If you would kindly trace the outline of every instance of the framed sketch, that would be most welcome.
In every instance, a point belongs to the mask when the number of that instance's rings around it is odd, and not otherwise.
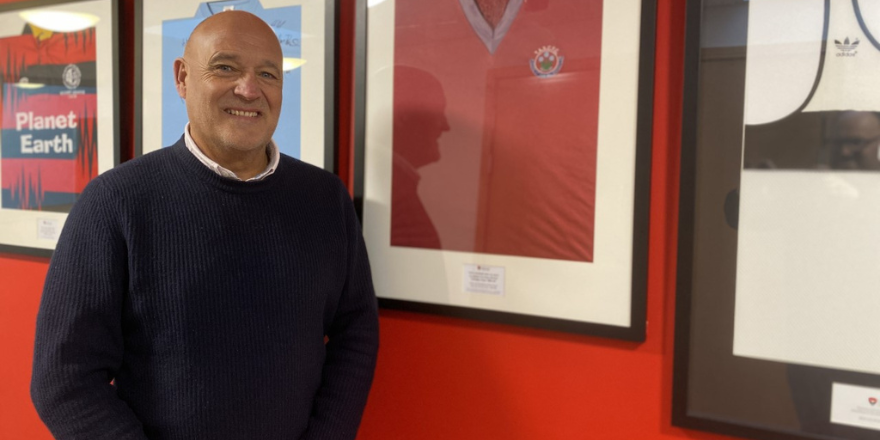
[[[110,0],[86,1],[37,1],[0,5],[0,89],[2,128],[0,132],[0,251],[49,257],[54,249],[70,208],[89,181],[118,163],[118,129],[117,2]]]
[[[644,336],[655,2],[636,0],[443,0],[439,1],[387,0],[368,3],[366,50],[365,143],[356,149],[355,198],[359,207],[381,306],[638,341]]]
[[[253,13],[270,25],[278,36],[284,58],[284,79],[281,116],[273,138],[282,153],[329,170],[333,170],[335,159],[335,66],[334,66],[336,0],[234,0],[212,1],[184,0],[139,0],[136,6],[137,14],[136,47],[140,52],[136,62],[136,88],[140,105],[136,106],[139,123],[136,130],[136,155],[145,154],[173,144],[179,140],[188,121],[184,100],[178,96],[174,82],[173,61],[183,55],[185,42],[196,25],[209,16],[229,10],[241,10]]]
[[[873,226],[880,210],[880,84],[872,60],[880,60],[880,3],[862,1],[796,0],[688,1],[686,69],[681,188],[674,400],[674,422],[678,425],[756,439],[832,439],[855,440],[880,438],[880,327],[876,272],[880,264],[879,230]]]

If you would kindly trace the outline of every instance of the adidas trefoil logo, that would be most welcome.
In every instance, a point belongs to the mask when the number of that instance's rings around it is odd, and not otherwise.
[[[839,52],[835,55],[839,57],[844,56],[851,57],[857,55],[857,48],[860,42],[857,37],[852,43],[847,36],[842,43],[838,40],[834,40],[835,45]]]

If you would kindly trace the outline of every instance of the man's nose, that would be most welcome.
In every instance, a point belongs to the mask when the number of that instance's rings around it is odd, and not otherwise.
[[[246,100],[256,100],[260,95],[260,88],[255,74],[251,73],[244,73],[238,80],[235,88],[234,93]]]
[[[441,115],[442,120],[441,123],[441,131],[445,132],[451,130],[451,126],[449,124],[448,120],[445,115]]]

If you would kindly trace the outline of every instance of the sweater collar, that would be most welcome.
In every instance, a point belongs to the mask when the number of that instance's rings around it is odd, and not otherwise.
[[[275,188],[280,183],[281,179],[278,175],[284,172],[283,160],[279,161],[274,177],[256,181],[244,181],[223,177],[214,170],[203,164],[185,145],[185,135],[181,137],[175,144],[166,149],[178,159],[184,173],[216,188],[233,193],[253,193],[262,192],[271,188]]]
[[[190,123],[188,122],[185,127],[184,134],[184,139],[187,149],[204,165],[220,176],[230,179],[242,181],[235,173],[219,164],[208,157],[195,142],[190,133]],[[246,180],[246,182],[260,181],[274,173],[277,168],[280,158],[280,152],[273,140],[270,140],[267,149],[268,164],[264,171],[253,177]]]

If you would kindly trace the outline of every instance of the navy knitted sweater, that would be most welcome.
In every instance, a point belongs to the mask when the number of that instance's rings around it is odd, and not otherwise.
[[[348,193],[334,175],[284,155],[275,173],[260,182],[239,182],[218,176],[187,151],[182,139],[176,145],[128,162],[92,180],[70,213],[50,265],[38,317],[31,394],[39,414],[57,439],[354,439],[373,377],[378,341],[378,318],[368,261],[359,226]]]

